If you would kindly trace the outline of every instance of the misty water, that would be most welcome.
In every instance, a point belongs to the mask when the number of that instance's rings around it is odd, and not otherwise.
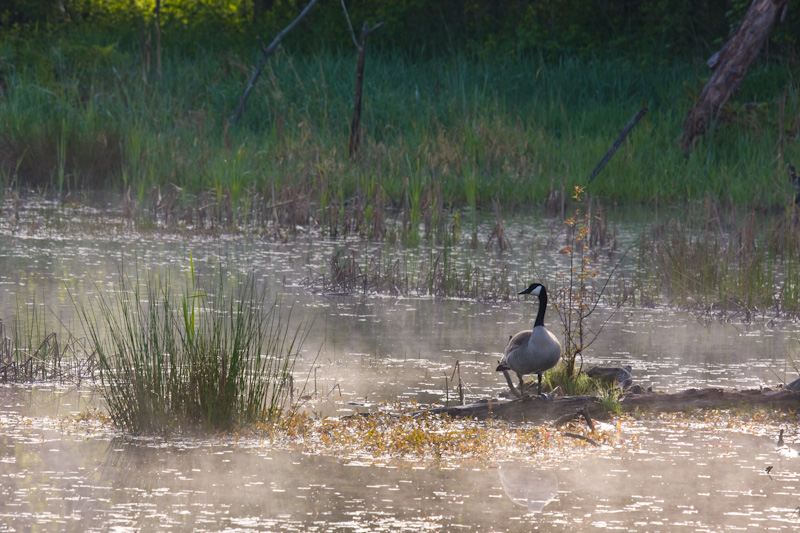
[[[490,458],[389,458],[276,447],[264,439],[225,435],[163,439],[125,437],[95,413],[105,408],[93,383],[0,384],[0,530],[87,531],[188,530],[339,531],[458,531],[601,530],[646,531],[793,530],[800,526],[800,457],[776,446],[778,428],[784,428],[787,445],[800,448],[795,420],[743,416],[744,423],[729,413],[631,417],[609,424],[612,444],[598,447],[572,445],[549,457],[502,459],[502,452]],[[298,323],[309,318],[312,328],[295,369],[295,397],[313,417],[336,417],[381,409],[387,404],[440,405],[457,402],[457,367],[467,402],[494,396],[508,388],[494,368],[509,335],[531,326],[537,306],[530,299],[486,300],[369,294],[323,294],[312,281],[327,273],[329,259],[336,250],[354,251],[360,258],[382,253],[420,264],[431,256],[428,243],[417,249],[364,243],[357,239],[328,241],[299,234],[284,244],[265,236],[208,236],[150,228],[143,232],[117,216],[117,209],[66,208],[44,202],[27,207],[16,221],[6,205],[0,219],[0,317],[7,324],[23,310],[35,307],[71,331],[81,328],[72,300],[89,303],[101,292],[114,290],[121,270],[167,276],[180,288],[193,262],[199,279],[209,281],[221,270],[231,277],[252,272]],[[585,365],[630,365],[636,384],[667,392],[711,386],[745,388],[774,387],[797,378],[798,327],[794,322],[769,315],[744,321],[736,317],[704,316],[665,306],[613,308],[610,298],[592,319],[606,328],[586,352]],[[520,217],[505,221],[514,250],[502,254],[482,249],[492,228],[491,220],[481,220],[478,248],[458,247],[488,273],[505,268],[521,290],[537,272],[550,284],[565,260],[554,246],[545,246],[559,222],[538,217]],[[621,249],[637,238],[642,222],[622,219],[617,223]],[[619,257],[596,259],[600,272]],[[558,320],[551,308],[546,323],[554,330]],[[511,424],[507,431],[526,430],[526,424]]]

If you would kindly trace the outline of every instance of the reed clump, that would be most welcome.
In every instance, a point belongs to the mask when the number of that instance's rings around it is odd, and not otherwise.
[[[222,431],[257,422],[272,423],[280,417],[286,406],[294,361],[305,339],[302,325],[292,332],[289,327],[289,317],[282,316],[276,304],[269,304],[265,290],[258,290],[253,276],[237,280],[229,294],[221,275],[214,293],[201,292],[193,274],[184,294],[175,297],[168,280],[159,281],[132,279],[121,272],[118,288],[111,296],[99,295],[91,308],[79,306],[84,326],[97,353],[101,374],[102,391],[114,423],[123,430],[136,434],[161,434],[186,430]]]
[[[9,326],[0,319],[0,381],[16,382],[51,381],[76,383],[80,384],[83,379],[94,379],[97,368],[96,354],[88,351],[85,341],[76,337],[62,327],[51,327],[39,306],[34,302],[30,305],[19,306]]]
[[[752,210],[743,213],[735,208],[724,209],[713,200],[707,199],[703,204],[691,209],[687,216],[655,225],[643,236],[640,251],[640,264],[643,275],[659,287],[658,293],[650,296],[655,299],[666,298],[678,305],[701,310],[754,314],[772,310],[786,316],[796,316],[800,310],[798,299],[800,280],[798,268],[798,255],[800,251],[800,209],[793,205],[778,213],[759,214]]]
[[[449,246],[438,247],[433,245],[419,253],[412,251],[398,256],[383,248],[369,249],[362,253],[350,248],[342,248],[335,251],[328,260],[328,273],[304,280],[305,286],[315,291],[324,293],[359,294],[379,293],[397,295],[431,296],[445,298],[509,299],[518,284],[512,271],[506,264],[494,269],[481,266],[470,248],[463,253],[455,247]]]

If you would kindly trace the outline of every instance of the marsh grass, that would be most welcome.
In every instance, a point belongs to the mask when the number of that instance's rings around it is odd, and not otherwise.
[[[237,280],[230,290],[220,276],[213,294],[200,291],[193,273],[183,295],[175,296],[168,279],[159,281],[132,279],[122,271],[117,289],[111,296],[99,295],[91,308],[79,306],[85,330],[98,354],[104,396],[115,424],[126,431],[137,434],[160,434],[183,430],[222,431],[257,422],[272,423],[280,417],[287,404],[288,384],[295,359],[305,339],[302,325],[292,332],[289,327],[289,316],[282,316],[277,304],[268,304],[266,291],[257,289],[253,276]]]
[[[283,49],[273,55],[238,127],[226,121],[246,82],[257,45],[219,50],[193,44],[191,49],[165,43],[161,78],[147,83],[140,75],[141,44],[90,33],[0,43],[9,64],[25,65],[5,75],[5,97],[0,103],[0,119],[6,126],[0,137],[0,167],[5,175],[18,175],[21,182],[59,192],[76,188],[110,188],[121,192],[131,187],[143,211],[152,208],[146,192],[175,185],[193,196],[212,189],[220,205],[226,195],[235,218],[252,209],[254,193],[269,197],[272,207],[284,206],[336,233],[345,203],[360,197],[366,213],[382,213],[381,202],[406,211],[408,220],[397,237],[413,244],[417,225],[426,221],[423,205],[474,209],[487,206],[496,198],[505,206],[539,205],[575,177],[586,179],[633,111],[646,104],[651,109],[591,187],[590,193],[609,201],[652,203],[711,196],[774,206],[784,190],[777,182],[774,148],[778,135],[778,102],[763,102],[757,110],[734,103],[715,128],[715,135],[685,161],[673,138],[704,79],[688,61],[646,65],[619,59],[571,58],[548,62],[540,58],[472,58],[460,55],[422,59],[398,53],[376,52],[370,56],[369,85],[363,116],[364,142],[358,162],[349,161],[347,121],[352,107],[352,54],[332,50],[306,55]],[[791,74],[784,64],[753,67],[742,91],[752,97],[751,85],[773,94],[791,85]],[[796,117],[798,106],[796,99],[788,99],[783,113]],[[794,143],[785,144],[786,161],[798,159]],[[372,235],[382,234],[377,224],[370,224]]]
[[[555,367],[543,374],[543,389],[552,391],[559,387],[563,394],[570,396],[578,396],[596,394],[604,388],[599,381],[589,376],[584,372],[575,373],[570,371],[567,359],[562,359]]]
[[[495,269],[480,266],[473,249],[462,250],[455,246],[445,245],[441,247],[432,244],[425,248],[394,254],[388,248],[365,248],[362,252],[346,247],[335,250],[328,262],[328,273],[307,279],[303,282],[308,288],[322,293],[363,294],[379,293],[397,295],[433,296],[444,298],[508,299],[515,292],[512,288],[517,286],[514,273],[504,264]]]
[[[597,393],[600,402],[606,412],[619,416],[622,412],[622,406],[621,402],[623,394],[622,389],[611,387],[613,388],[598,389]]]
[[[88,351],[85,339],[76,338],[61,324],[53,325],[42,303],[33,302],[29,305],[18,305],[9,327],[0,319],[0,377],[3,381],[18,382],[49,381],[79,383],[85,379],[94,379],[97,368],[95,354]]]
[[[660,292],[650,298],[666,297],[675,304],[688,308],[750,314],[771,311],[788,316],[797,316],[800,306],[798,302],[798,288],[800,284],[800,274],[797,267],[800,250],[800,210],[793,205],[782,211],[763,216],[751,210],[743,213],[735,208],[724,209],[710,198],[684,216],[654,226],[642,239],[640,264],[644,265],[643,275],[657,283]]]

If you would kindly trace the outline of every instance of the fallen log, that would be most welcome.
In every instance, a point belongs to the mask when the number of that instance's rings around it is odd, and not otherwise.
[[[779,389],[729,390],[718,388],[690,389],[675,393],[640,392],[622,394],[619,405],[622,411],[629,412],[637,410],[663,412],[677,412],[695,409],[724,409],[740,407],[767,407],[773,409],[800,409],[800,386],[795,382]],[[582,409],[593,418],[605,418],[609,414],[596,396],[577,396],[556,398],[550,401],[540,397],[525,396],[514,400],[491,399],[461,406],[432,409],[427,412],[438,414],[444,414],[454,417],[468,417],[482,420],[492,418],[514,421],[525,421],[539,424],[558,420],[557,426],[584,415]]]
[[[698,100],[688,112],[684,121],[683,133],[679,143],[686,157],[698,143],[719,115],[721,109],[742,84],[749,69],[755,60],[774,27],[784,20],[789,0],[753,0],[750,5],[739,28],[723,47],[707,61],[712,73]]]

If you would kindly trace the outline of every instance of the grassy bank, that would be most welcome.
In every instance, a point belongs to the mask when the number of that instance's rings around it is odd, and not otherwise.
[[[175,201],[187,203],[194,194],[207,193],[235,213],[247,209],[256,194],[270,206],[292,203],[301,218],[328,219],[355,197],[368,208],[428,202],[447,206],[488,205],[495,197],[508,207],[544,203],[550,194],[584,183],[625,124],[643,105],[650,110],[587,192],[606,201],[661,204],[709,195],[722,200],[765,206],[781,203],[791,194],[783,165],[796,160],[797,115],[800,110],[790,67],[774,63],[754,66],[742,90],[705,143],[686,160],[676,147],[684,116],[709,72],[700,60],[643,64],[625,60],[569,59],[548,63],[538,57],[491,60],[455,56],[419,61],[397,54],[369,54],[365,76],[364,147],[357,161],[351,162],[347,151],[355,68],[355,55],[347,51],[304,56],[281,50],[272,58],[249,101],[241,124],[228,124],[257,55],[209,50],[165,49],[160,79],[153,66],[144,74],[140,49],[90,35],[57,39],[50,48],[8,38],[0,46],[0,68],[3,84],[0,119],[6,126],[0,136],[0,179],[5,187],[33,186],[52,192],[100,188],[127,191],[138,209],[153,205],[153,187],[179,186]],[[776,160],[780,106],[775,97],[785,94],[783,160]]]

